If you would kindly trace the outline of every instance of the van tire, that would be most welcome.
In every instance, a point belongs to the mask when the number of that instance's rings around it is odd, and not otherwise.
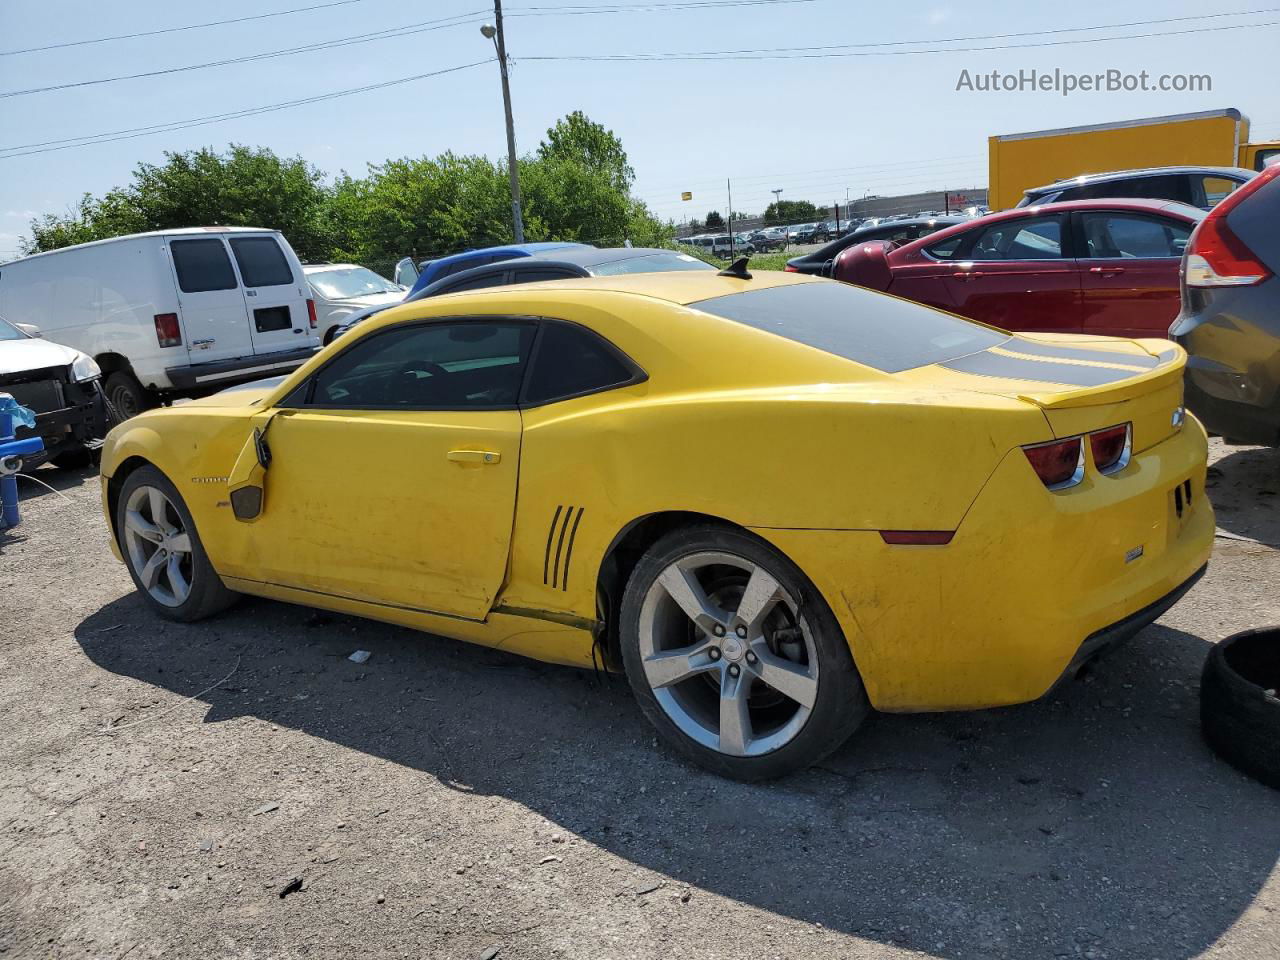
[[[118,370],[111,373],[106,377],[103,388],[108,402],[114,410],[119,422],[141,413],[157,405],[157,400],[154,394],[147,390],[129,370]]]

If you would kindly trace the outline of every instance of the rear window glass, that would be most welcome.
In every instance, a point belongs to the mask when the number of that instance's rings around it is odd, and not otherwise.
[[[541,338],[525,390],[524,401],[530,404],[538,404],[597,391],[633,381],[636,377],[633,369],[622,359],[617,350],[593,332],[565,323],[544,321]]]
[[[230,242],[237,261],[245,286],[251,288],[292,284],[294,277],[283,252],[274,238],[270,237],[234,238]]]
[[[673,252],[642,256],[595,264],[589,267],[593,275],[604,276],[639,273],[687,270],[711,270],[715,268],[701,260],[686,254]],[[726,247],[728,242],[726,237],[724,241]]]
[[[689,304],[699,310],[741,323],[888,373],[947,361],[1009,341],[1010,335],[910,302],[833,281],[786,285],[719,297]]]
[[[169,245],[180,288],[183,292],[192,293],[236,289],[238,284],[223,242],[219,239],[208,238],[188,240],[172,240]]]

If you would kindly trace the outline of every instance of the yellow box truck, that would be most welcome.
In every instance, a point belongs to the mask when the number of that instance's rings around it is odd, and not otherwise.
[[[1280,141],[1249,143],[1249,121],[1238,109],[1226,109],[995,136],[989,138],[989,205],[994,211],[1016,206],[1025,190],[1083,174],[1149,167],[1182,165],[1237,166],[1259,171],[1270,158],[1280,155]]]

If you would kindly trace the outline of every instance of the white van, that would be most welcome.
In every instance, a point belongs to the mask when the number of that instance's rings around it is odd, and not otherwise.
[[[231,384],[286,373],[308,359],[320,346],[316,312],[301,264],[285,238],[277,231],[236,227],[198,227],[125,236],[46,252],[0,265],[0,313],[12,322],[35,325],[45,339],[78,349],[92,357],[104,372],[104,391],[121,416],[130,416],[170,397],[206,393]]]

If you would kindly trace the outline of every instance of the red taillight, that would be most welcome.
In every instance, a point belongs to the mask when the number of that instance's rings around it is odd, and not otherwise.
[[[307,299],[307,305],[309,325],[311,329],[316,329],[318,324],[317,314],[314,299]]]
[[[1116,472],[1128,464],[1130,449],[1130,424],[1125,424],[1092,433],[1089,437],[1091,451],[1095,467],[1102,473]]]
[[[896,545],[946,545],[953,539],[954,531],[898,530],[879,530],[883,541],[887,544]]]
[[[1272,272],[1227,225],[1226,218],[1243,200],[1280,175],[1280,166],[1271,166],[1234,191],[1215,206],[1193,232],[1188,246],[1184,277],[1186,285],[1193,287],[1214,287],[1254,285],[1270,277]]]
[[[784,272],[799,272],[797,268],[789,263],[784,266]]]
[[[177,314],[172,313],[154,315],[154,322],[157,336],[160,347],[168,347],[179,346],[183,343]]]
[[[1081,438],[1075,437],[1070,439],[1023,447],[1024,453],[1037,475],[1048,489],[1059,489],[1076,484],[1083,476],[1083,448]]]

